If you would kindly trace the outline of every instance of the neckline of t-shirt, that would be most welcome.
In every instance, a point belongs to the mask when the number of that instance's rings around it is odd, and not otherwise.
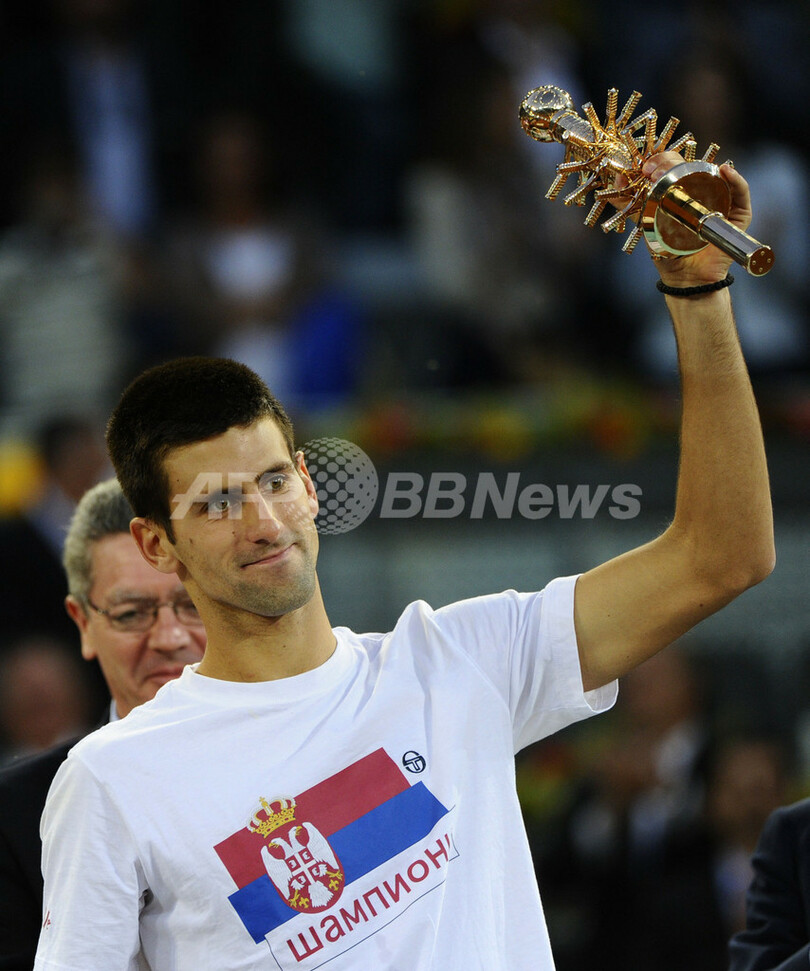
[[[230,705],[244,703],[281,704],[285,705],[327,692],[339,682],[351,664],[351,648],[339,631],[335,631],[336,645],[334,652],[324,663],[313,669],[291,677],[259,682],[243,682],[229,681],[213,678],[197,673],[198,664],[188,665],[175,683],[178,690],[191,692],[197,700],[217,705]]]

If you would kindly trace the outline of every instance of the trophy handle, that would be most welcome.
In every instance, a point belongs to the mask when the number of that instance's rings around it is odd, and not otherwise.
[[[593,190],[595,201],[584,223],[593,227],[609,202],[622,198],[623,207],[601,224],[602,231],[624,231],[628,219],[636,223],[622,249],[630,253],[642,237],[655,257],[669,258],[695,253],[711,242],[756,277],[766,274],[775,263],[772,250],[727,221],[731,201],[729,189],[714,161],[720,146],[712,142],[702,160],[695,160],[696,144],[690,132],[668,147],[675,151],[683,150],[685,161],[652,184],[641,172],[645,159],[666,149],[679,122],[671,117],[659,136],[656,132],[657,114],[650,108],[633,121],[629,120],[642,95],[635,91],[618,114],[618,90],[609,89],[605,125],[601,124],[591,103],[582,106],[588,120],[577,115],[569,94],[556,86],[548,85],[530,91],[520,106],[520,120],[525,131],[537,141],[558,141],[567,148],[546,198],[555,199],[571,175],[578,175],[578,187],[564,198],[565,205],[584,205],[588,194]],[[616,176],[621,173],[626,184],[620,191],[614,187]]]

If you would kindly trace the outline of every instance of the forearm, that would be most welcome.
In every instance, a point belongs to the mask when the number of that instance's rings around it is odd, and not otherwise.
[[[773,525],[767,465],[759,415],[733,321],[729,289],[690,298],[666,297],[677,338],[682,387],[681,454],[675,513],[670,530],[674,538],[687,545],[697,581],[707,584],[707,596],[716,591],[718,605],[767,576],[774,564]]]

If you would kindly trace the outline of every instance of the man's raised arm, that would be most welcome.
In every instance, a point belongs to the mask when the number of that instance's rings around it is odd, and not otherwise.
[[[775,560],[771,502],[760,420],[733,319],[729,287],[689,296],[665,296],[677,339],[682,391],[681,448],[675,512],[670,526],[659,537],[584,574],[577,583],[574,608],[584,687],[590,690],[624,674],[771,573]],[[656,261],[664,283],[671,288],[689,288],[719,282],[726,277],[731,259],[711,245],[691,256]],[[720,168],[733,193],[729,221],[746,230],[752,216],[747,182],[729,165]],[[644,171],[654,183],[678,158],[669,153],[650,160]]]

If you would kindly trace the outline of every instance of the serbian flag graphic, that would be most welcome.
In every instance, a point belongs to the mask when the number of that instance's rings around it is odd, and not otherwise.
[[[346,887],[425,837],[448,811],[421,781],[413,785],[383,749],[379,749],[299,794],[257,794],[256,811],[247,824],[214,847],[238,889],[228,898],[255,942],[260,942],[275,929],[300,913],[318,913],[336,904]]]

